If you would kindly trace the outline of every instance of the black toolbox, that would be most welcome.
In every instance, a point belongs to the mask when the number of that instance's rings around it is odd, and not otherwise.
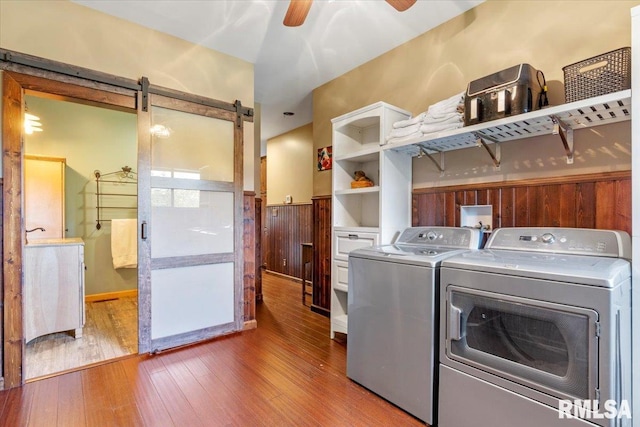
[[[537,79],[538,71],[529,64],[523,63],[470,82],[465,95],[464,125],[467,126],[532,111],[537,108],[538,100],[542,88]]]

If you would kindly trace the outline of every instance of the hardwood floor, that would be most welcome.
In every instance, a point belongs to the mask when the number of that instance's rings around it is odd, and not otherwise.
[[[29,383],[20,388],[0,392],[0,420],[2,425],[57,426],[364,426],[408,426],[424,424],[348,379],[345,374],[346,348],[344,344],[329,339],[329,320],[300,303],[300,283],[267,274],[263,276],[263,302],[257,305],[257,328],[204,343],[154,355],[142,355],[119,360],[99,366]]]
[[[66,332],[51,334],[36,338],[26,345],[25,360],[25,378],[29,380],[93,364],[115,358],[137,353],[138,348],[137,339],[137,319],[138,313],[136,297],[126,297],[117,299],[85,303],[85,324],[82,338],[76,339]]]

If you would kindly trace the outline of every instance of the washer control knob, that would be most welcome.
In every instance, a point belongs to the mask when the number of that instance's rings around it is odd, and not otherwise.
[[[438,236],[436,232],[432,231],[429,231],[427,234],[427,240],[432,241],[436,240]]]
[[[548,244],[554,243],[555,241],[556,240],[554,235],[550,233],[546,233],[541,236],[541,238],[542,242]]]

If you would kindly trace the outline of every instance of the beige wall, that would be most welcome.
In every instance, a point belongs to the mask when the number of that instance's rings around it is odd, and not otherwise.
[[[149,77],[150,83],[229,102],[240,100],[245,106],[254,107],[254,73],[253,64],[185,41],[67,1],[53,1],[1,0],[0,5],[0,47],[41,57],[137,80],[142,76]],[[245,190],[253,190],[259,178],[255,176],[254,164],[259,162],[259,140],[254,140],[253,124],[245,122]]]
[[[313,140],[313,124],[308,124],[276,137],[267,140],[267,205],[284,203],[286,195],[291,195],[293,203],[310,203],[312,195],[312,176],[311,171],[316,169],[316,157],[314,157]]]
[[[381,100],[418,114],[437,101],[465,90],[468,82],[519,63],[528,62],[545,73],[549,86],[551,104],[564,103],[562,66],[630,44],[630,9],[640,1],[494,1],[490,0],[389,52],[351,71],[316,89],[313,94],[315,148],[331,144],[331,118]],[[414,159],[414,187],[456,184],[468,182],[520,179],[535,176],[574,174],[630,168],[630,124],[606,126],[576,132],[576,163],[567,166],[560,140],[554,136],[503,143],[501,171],[494,171],[489,155],[474,148],[446,153],[445,158],[446,173],[443,178],[428,159]],[[331,194],[331,175],[315,171],[313,196]]]

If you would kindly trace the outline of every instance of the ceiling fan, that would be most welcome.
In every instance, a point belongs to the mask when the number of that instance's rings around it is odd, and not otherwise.
[[[284,19],[283,24],[286,26],[292,27],[299,26],[303,24],[310,9],[313,0],[290,0],[289,6]],[[407,10],[417,1],[415,0],[385,0],[394,8],[400,12]]]

